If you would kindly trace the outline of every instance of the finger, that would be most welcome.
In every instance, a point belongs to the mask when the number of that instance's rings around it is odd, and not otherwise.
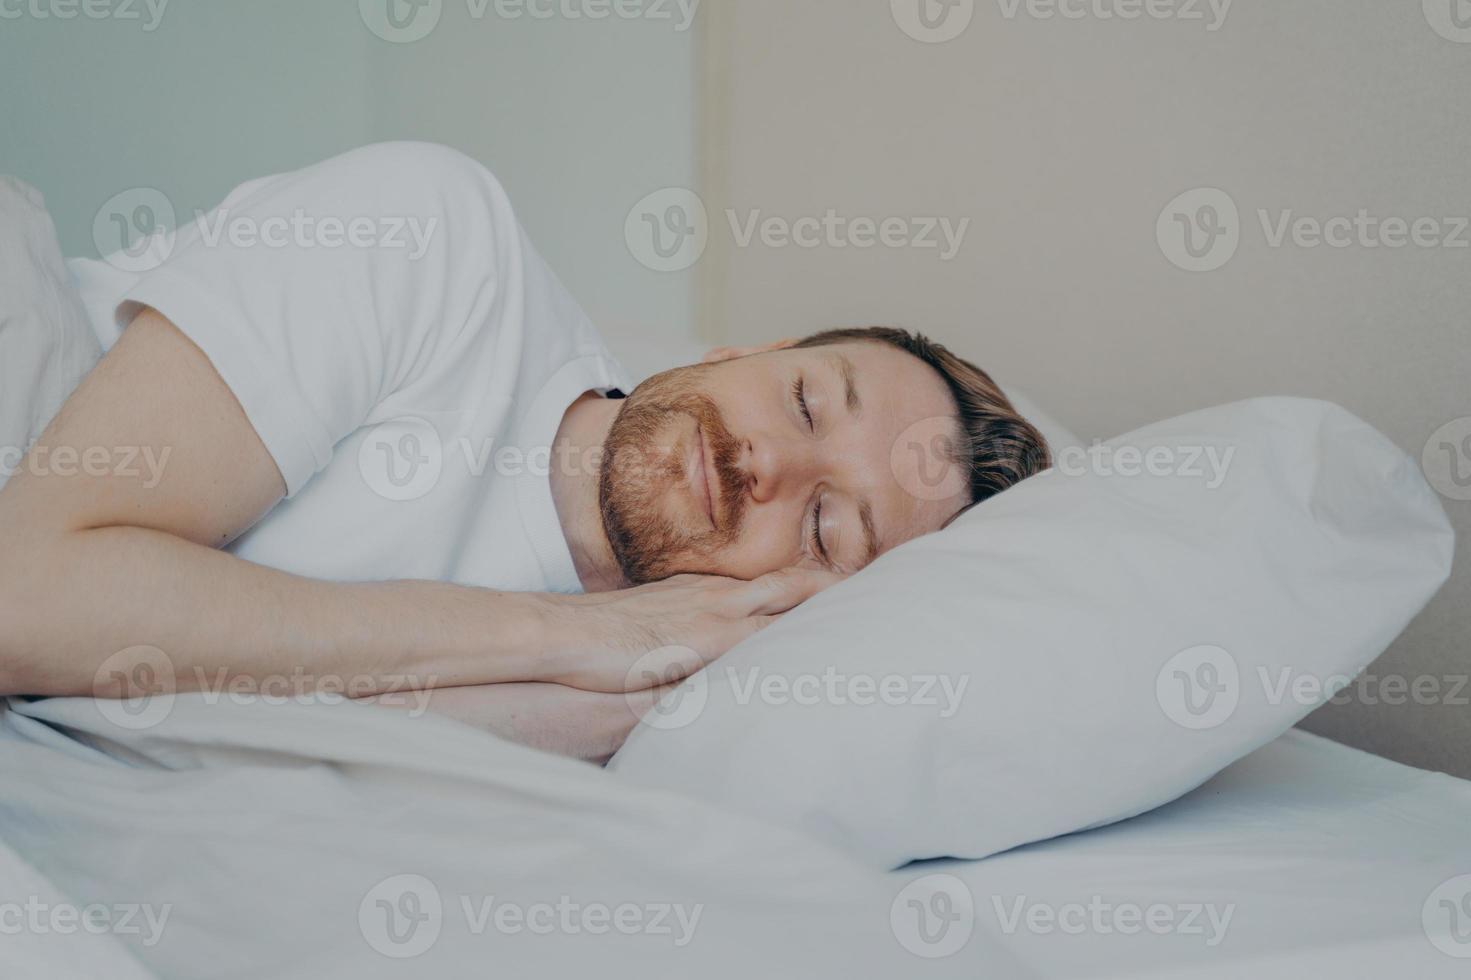
[[[781,618],[781,614],[775,615],[753,615],[740,620],[735,623],[735,631],[733,639],[730,645],[732,647],[769,627]]]
[[[841,581],[843,576],[831,572],[800,568],[789,568],[762,577],[750,583],[746,591],[747,615],[774,615],[788,611],[825,589]]]

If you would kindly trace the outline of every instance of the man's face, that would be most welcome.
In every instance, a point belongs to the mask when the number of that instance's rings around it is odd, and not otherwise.
[[[636,584],[684,573],[714,574],[747,580],[794,565],[853,573],[890,548],[939,528],[969,502],[966,473],[947,456],[958,429],[955,404],[943,380],[932,368],[906,352],[881,342],[857,342],[807,349],[775,349],[666,372],[639,386],[622,408],[605,447],[600,485],[604,526],[623,573]]]

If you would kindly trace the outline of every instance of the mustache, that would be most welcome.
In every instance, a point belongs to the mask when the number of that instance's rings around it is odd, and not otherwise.
[[[696,385],[701,369],[685,367],[651,379],[633,393],[615,421],[603,460],[598,497],[605,530],[615,558],[630,582],[635,584],[662,579],[683,569],[678,563],[691,561],[734,543],[744,526],[748,505],[749,476],[742,467],[743,443],[732,434],[717,404]],[[710,463],[719,491],[714,517],[716,528],[693,528],[669,518],[661,503],[670,489],[685,482],[686,442],[681,446],[662,446],[660,439],[680,417],[692,418],[707,442]]]
[[[685,481],[682,453],[668,451],[678,447],[662,447],[653,443],[654,438],[668,427],[671,420],[683,416],[692,418],[706,441],[719,489],[717,533],[734,536],[743,524],[749,478],[741,466],[742,444],[730,431],[717,405],[703,394],[686,393],[677,399],[663,399],[624,409],[632,417],[620,420],[620,437],[611,457],[612,491],[618,481],[650,481],[664,486]]]
[[[743,525],[748,501],[749,475],[741,468],[742,442],[730,433],[717,406],[707,398],[703,398],[698,410],[692,413],[707,441],[720,490],[719,508],[724,512],[716,515],[717,530],[734,538]]]

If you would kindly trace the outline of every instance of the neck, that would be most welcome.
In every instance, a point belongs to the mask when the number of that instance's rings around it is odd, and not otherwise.
[[[600,456],[614,422],[623,403],[589,392],[573,403],[565,413],[553,447],[550,481],[554,504],[580,581],[587,593],[606,592],[624,588],[628,585],[614,557],[603,527],[599,498]]]

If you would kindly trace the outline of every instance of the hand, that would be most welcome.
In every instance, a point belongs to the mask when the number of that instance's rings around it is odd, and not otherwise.
[[[547,681],[587,691],[619,694],[673,684],[703,668],[744,639],[774,622],[777,618],[843,578],[833,573],[792,567],[749,582],[719,577],[687,575],[624,591],[560,598],[553,629],[560,634],[549,644]]]

